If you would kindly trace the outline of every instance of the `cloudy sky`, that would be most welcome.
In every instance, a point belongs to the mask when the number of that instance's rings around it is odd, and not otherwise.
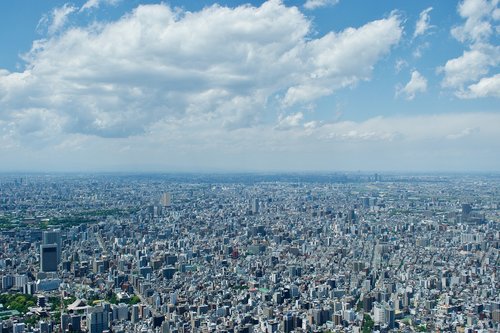
[[[426,1],[307,0],[238,1],[175,0],[160,2],[114,0],[62,1],[17,0],[0,2],[0,171],[373,171],[500,171],[500,0]]]

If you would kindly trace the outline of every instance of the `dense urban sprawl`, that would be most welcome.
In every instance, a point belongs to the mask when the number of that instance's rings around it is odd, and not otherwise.
[[[4,175],[0,177],[0,332],[91,332],[228,332],[239,333],[262,332],[500,332],[500,177],[493,175],[412,175],[340,174],[328,175],[74,175]]]

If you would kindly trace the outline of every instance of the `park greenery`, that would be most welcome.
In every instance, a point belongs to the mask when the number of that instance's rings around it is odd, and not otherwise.
[[[362,332],[364,333],[368,333],[372,332],[374,326],[374,322],[369,314],[365,314],[363,320]]]
[[[34,296],[22,294],[0,294],[0,304],[3,304],[4,309],[11,310],[15,310],[19,312],[24,314],[24,313],[28,312],[29,308],[36,305],[36,299]]]
[[[49,227],[70,228],[68,227],[77,226],[83,224],[92,224],[100,222],[109,217],[127,217],[138,212],[141,209],[137,207],[129,207],[128,209],[116,208],[82,211],[69,214],[65,216],[61,216],[49,218],[48,221],[44,221],[33,225],[26,225],[26,227],[36,227],[43,230]],[[9,216],[0,216],[0,230],[10,230],[22,225],[17,218]]]

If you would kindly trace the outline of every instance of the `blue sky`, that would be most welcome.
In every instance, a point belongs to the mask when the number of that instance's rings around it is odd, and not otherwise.
[[[0,150],[2,171],[326,171],[347,170],[444,171],[500,171],[500,45],[500,12],[498,0],[428,1],[307,0],[301,1],[170,1],[166,2],[105,0],[73,1],[36,1],[0,2]]]

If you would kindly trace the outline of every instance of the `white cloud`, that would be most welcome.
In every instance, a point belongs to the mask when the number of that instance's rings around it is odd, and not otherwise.
[[[275,127],[276,129],[285,130],[300,126],[300,124],[303,119],[303,115],[302,111],[297,113],[285,116],[280,115],[279,121],[277,126]],[[311,127],[311,124],[307,125]]]
[[[460,94],[463,89],[464,84],[478,80],[489,72],[489,69],[498,65],[500,61],[500,47],[496,47],[485,44],[486,45],[478,45],[468,51],[464,51],[463,55],[457,58],[451,59],[446,62],[445,66],[439,69],[445,75],[441,85],[444,87],[457,89],[457,94]]]
[[[408,62],[402,59],[397,59],[395,63],[395,69],[396,73],[398,73],[404,68],[408,66]]]
[[[347,121],[325,124],[317,130],[316,136],[336,140],[352,142],[362,141],[375,142],[385,142],[389,150],[392,141],[396,146],[399,142],[407,146],[417,143],[422,146],[418,149],[431,149],[425,146],[427,142],[438,142],[443,139],[454,139],[465,138],[473,134],[479,134],[484,135],[483,139],[487,140],[487,138],[500,137],[500,133],[495,134],[495,124],[488,122],[500,120],[500,115],[493,113],[479,113],[473,113],[409,116],[403,117],[399,116],[393,117],[376,117],[360,122]]]
[[[115,5],[121,0],[88,0],[82,6],[79,11],[82,12],[86,10],[97,9],[102,5],[100,4]]]
[[[471,135],[479,132],[481,130],[478,128],[474,128],[468,127],[457,133],[449,134],[445,137],[448,139],[453,140],[461,139],[467,137]]]
[[[295,7],[286,7],[281,1],[271,0],[258,7],[248,5],[231,8],[214,5],[197,12],[177,12],[164,4],[139,6],[132,12],[113,22],[98,22],[86,27],[72,27],[53,37],[33,42],[33,49],[25,55],[26,71],[10,73],[2,72],[0,78],[0,120],[16,121],[8,115],[36,109],[52,114],[62,132],[107,137],[123,137],[145,135],[158,123],[168,123],[183,126],[188,123],[210,122],[217,128],[235,130],[244,127],[257,126],[270,117],[264,116],[274,104],[270,100],[277,95],[284,106],[310,101],[369,78],[377,61],[399,41],[402,33],[401,23],[397,15],[371,22],[356,29],[350,28],[338,33],[330,33],[320,38],[310,38],[310,21]],[[24,127],[12,127],[20,131]]]
[[[500,97],[500,74],[497,74],[491,77],[487,77],[483,78],[478,82],[469,86],[466,91],[460,93],[460,97],[465,98],[491,97]]]
[[[456,39],[468,45],[468,49],[463,52],[462,56],[448,60],[443,67],[438,68],[438,72],[444,73],[444,77],[441,83],[442,87],[454,89],[454,94],[460,98],[477,98],[491,96],[498,97],[497,93],[490,91],[490,87],[495,87],[496,81],[495,77],[489,78],[487,77],[492,69],[498,69],[500,66],[500,46],[491,43],[489,39],[494,33],[494,29],[498,33],[499,26],[493,27],[491,23],[500,19],[500,8],[498,8],[500,0],[463,0],[458,7],[458,12],[465,20],[465,24],[452,28],[451,33]]]
[[[331,6],[335,5],[340,1],[338,0],[307,0],[305,4],[304,3],[304,8],[311,10],[327,6]]]
[[[420,13],[418,21],[417,21],[413,37],[415,38],[416,37],[425,34],[427,30],[428,30],[433,27],[430,23],[430,12],[433,8],[432,7],[428,7],[428,8],[424,10]]]
[[[484,41],[490,37],[493,32],[491,21],[494,20],[499,20],[498,16],[499,7],[498,9],[499,0],[463,0],[458,7],[458,12],[462,18],[466,19],[465,23],[452,29],[452,35],[458,40],[462,42],[468,41],[475,42],[479,42]]]
[[[287,131],[276,130],[272,124],[261,124],[257,126],[228,131],[216,126],[218,119],[191,121],[159,121],[153,125],[147,135],[124,138],[106,138],[73,134],[64,134],[53,145],[27,146],[17,146],[0,132],[2,163],[1,168],[27,168],[53,170],[135,170],[167,171],[178,170],[186,171],[213,170],[347,170],[442,170],[446,171],[461,170],[497,170],[500,161],[497,153],[500,149],[500,133],[498,129],[500,114],[493,113],[472,112],[411,116],[376,117],[362,121],[318,122],[311,121]]]
[[[72,13],[76,11],[77,8],[70,4],[66,3],[61,7],[54,8],[49,14],[44,15],[41,19],[38,24],[37,30],[40,30],[40,28],[45,27],[47,28],[47,32],[52,35],[61,30],[66,24],[68,20],[68,16]]]
[[[417,70],[412,72],[410,81],[402,88],[398,89],[396,93],[397,95],[401,94],[405,94],[408,100],[414,100],[416,93],[421,93],[426,92],[427,88],[427,79],[421,75]]]
[[[429,48],[430,46],[431,45],[427,42],[424,42],[416,47],[416,49],[412,52],[413,57],[417,59],[422,57],[424,50]]]
[[[310,68],[303,73],[299,84],[291,86],[288,90],[283,101],[285,106],[289,106],[302,102],[307,102],[314,99],[331,94],[335,90],[353,85],[360,81],[369,79],[374,65],[381,57],[389,52],[392,46],[399,42],[402,34],[401,22],[397,16],[393,15],[386,19],[371,22],[357,29],[350,28],[340,33],[330,33],[319,39],[313,40],[308,43],[306,67]]]

